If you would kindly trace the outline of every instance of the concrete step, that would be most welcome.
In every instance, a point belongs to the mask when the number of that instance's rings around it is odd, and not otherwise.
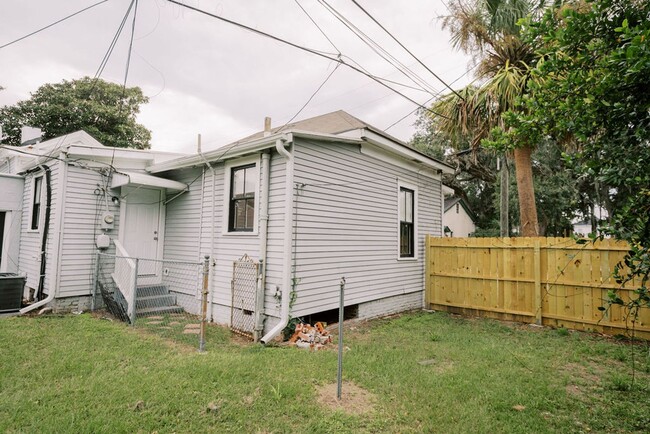
[[[183,308],[179,306],[162,306],[158,307],[153,307],[141,309],[136,309],[136,317],[141,318],[145,316],[154,315],[168,314],[175,313],[180,313],[184,312]]]
[[[136,295],[138,299],[144,297],[156,296],[167,295],[169,294],[169,289],[164,285],[141,285],[143,286],[138,286],[136,291]]]
[[[136,310],[137,310],[155,307],[159,307],[174,306],[176,303],[176,296],[169,294],[165,295],[160,295],[144,296],[142,297],[138,296],[136,300]]]

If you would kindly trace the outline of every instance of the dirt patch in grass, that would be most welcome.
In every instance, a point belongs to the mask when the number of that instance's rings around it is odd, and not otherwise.
[[[337,384],[335,383],[318,387],[317,391],[318,403],[325,407],[334,410],[341,410],[346,413],[354,415],[361,415],[370,413],[374,411],[375,396],[370,392],[362,388],[351,382],[344,382],[342,385],[342,392],[340,402],[337,398]]]

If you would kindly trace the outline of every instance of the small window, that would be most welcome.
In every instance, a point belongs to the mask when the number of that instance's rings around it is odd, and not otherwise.
[[[257,183],[257,172],[255,164],[232,168],[231,172],[230,189],[229,225],[229,231],[246,231],[251,232],[254,230],[255,208],[255,190]]]
[[[404,187],[400,187],[399,208],[400,214],[399,218],[400,222],[400,247],[399,256],[403,258],[413,258],[415,255],[415,249],[414,204],[415,195],[413,190]]]
[[[33,230],[37,230],[39,229],[41,209],[42,191],[42,187],[43,177],[39,176],[34,178],[33,187],[33,196],[31,212],[31,221],[30,228]]]

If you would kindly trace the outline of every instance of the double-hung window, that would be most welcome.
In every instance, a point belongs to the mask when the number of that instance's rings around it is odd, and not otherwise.
[[[39,229],[41,209],[42,193],[43,176],[39,176],[34,178],[33,183],[33,193],[31,211],[31,215],[30,230],[37,230]]]
[[[415,253],[415,191],[405,187],[400,187],[399,192],[399,258],[415,258]]]
[[[257,169],[255,163],[243,166],[235,167],[231,168],[229,219],[228,230],[232,232],[253,232],[255,225],[255,191],[257,183]]]

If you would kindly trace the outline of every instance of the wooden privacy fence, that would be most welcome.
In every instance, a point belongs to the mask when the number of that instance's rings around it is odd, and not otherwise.
[[[632,323],[621,306],[613,306],[607,313],[597,309],[604,304],[608,290],[620,288],[611,276],[615,265],[626,255],[627,243],[604,239],[596,243],[578,244],[572,238],[442,238],[426,236],[426,304],[428,308],[466,314],[476,314],[495,318],[571,328],[581,330],[594,330],[612,334],[631,332]],[[636,335],[650,340],[650,309],[643,309],[635,325]],[[636,282],[630,282],[618,293],[623,300],[628,300]]]

